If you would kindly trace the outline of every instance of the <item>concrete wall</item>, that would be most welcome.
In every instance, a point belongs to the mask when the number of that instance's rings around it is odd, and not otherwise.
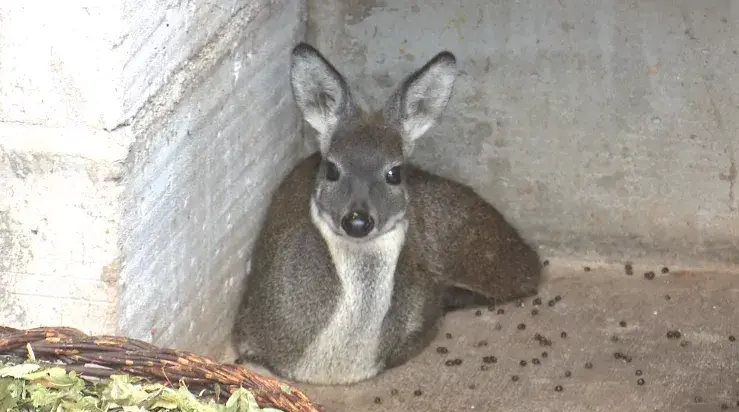
[[[305,3],[298,0],[237,0],[217,2],[175,0],[164,2],[136,0],[105,4],[80,0],[57,7],[50,2],[7,2],[0,6],[0,252],[0,324],[18,327],[57,325],[78,327],[90,333],[115,333],[218,357],[230,330],[249,252],[272,189],[304,150],[300,133],[301,125],[290,94],[288,79],[289,51],[305,34]]]
[[[0,6],[0,324],[22,327],[65,324],[96,332],[113,330],[115,326],[114,311],[116,266],[120,254],[118,244],[120,209],[117,199],[121,191],[122,166],[130,144],[130,136],[121,131],[105,131],[122,117],[124,110],[119,89],[121,77],[115,66],[121,54],[114,47],[124,34],[114,8],[95,7],[93,2],[76,1],[71,3],[4,1]]]
[[[192,44],[186,35],[180,47],[191,47],[192,52],[165,86],[153,98],[131,123],[137,138],[129,159],[130,171],[123,203],[126,209],[123,270],[121,274],[118,326],[130,336],[148,340],[158,345],[172,344],[207,355],[219,356],[231,329],[249,254],[271,192],[301,152],[300,121],[289,90],[288,73],[290,48],[305,35],[304,7],[299,0],[250,1],[241,0],[201,44]],[[194,15],[179,17],[188,26],[170,29],[180,32],[197,31],[214,21],[212,10],[196,10]]]
[[[388,96],[390,87],[439,51],[446,48],[456,53],[462,71],[448,112],[441,124],[416,148],[416,161],[438,173],[469,183],[504,212],[529,237],[541,245],[544,255],[599,260],[639,259],[667,263],[698,264],[739,263],[739,196],[736,179],[739,155],[739,3],[729,0],[710,2],[660,0],[642,1],[608,0],[589,1],[479,0],[460,2],[405,0],[310,0],[308,38],[372,98]]]

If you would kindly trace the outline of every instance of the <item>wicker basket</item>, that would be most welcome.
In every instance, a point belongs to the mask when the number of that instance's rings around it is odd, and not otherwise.
[[[323,412],[325,408],[313,402],[299,389],[275,379],[258,375],[238,365],[222,364],[189,352],[160,348],[142,341],[115,336],[89,336],[74,328],[62,327],[42,327],[24,330],[0,326],[0,355],[26,357],[29,343],[36,359],[46,361],[60,361],[67,370],[75,370],[83,376],[100,378],[123,372],[175,387],[181,382],[192,388],[213,388],[217,383],[230,394],[241,386],[252,391],[260,407],[272,407],[288,412]]]

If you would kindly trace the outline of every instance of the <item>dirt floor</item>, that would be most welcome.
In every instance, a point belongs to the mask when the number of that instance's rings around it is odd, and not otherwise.
[[[666,272],[660,267],[634,269],[630,277],[624,268],[615,269],[582,268],[547,278],[539,293],[540,305],[531,298],[489,310],[456,312],[447,316],[444,327],[434,343],[419,357],[372,380],[349,387],[301,387],[330,411],[573,411],[702,411],[739,410],[739,274]]]

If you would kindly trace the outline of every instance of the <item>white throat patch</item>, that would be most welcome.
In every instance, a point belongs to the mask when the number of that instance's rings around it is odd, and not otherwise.
[[[327,384],[351,383],[375,376],[384,366],[377,359],[382,323],[390,307],[394,286],[396,264],[403,246],[408,225],[407,221],[398,222],[392,230],[366,242],[355,242],[336,233],[320,216],[315,203],[311,198],[311,219],[327,244],[342,291],[330,321],[308,348],[294,371],[297,378],[312,382]]]

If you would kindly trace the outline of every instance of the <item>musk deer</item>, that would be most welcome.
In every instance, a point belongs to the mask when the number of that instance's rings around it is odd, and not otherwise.
[[[302,42],[292,50],[290,73],[293,96],[306,122],[316,130],[319,151],[296,165],[274,193],[252,255],[252,263],[234,328],[234,342],[239,358],[292,381],[319,384],[349,384],[365,380],[411,359],[424,349],[434,337],[443,314],[451,310],[498,303],[536,294],[542,268],[537,254],[499,212],[467,186],[427,172],[407,162],[415,142],[438,120],[451,96],[456,76],[456,58],[449,52],[441,52],[401,83],[381,110],[369,111],[362,107],[344,78],[318,50]]]

